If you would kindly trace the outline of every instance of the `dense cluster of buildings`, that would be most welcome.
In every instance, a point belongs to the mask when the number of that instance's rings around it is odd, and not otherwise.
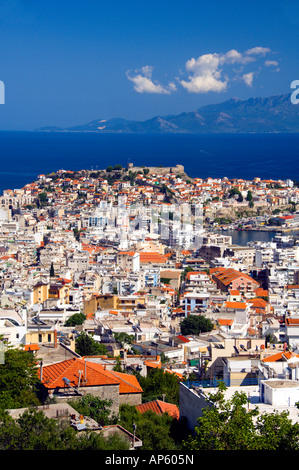
[[[142,405],[142,390],[132,372],[137,370],[145,376],[151,368],[162,368],[180,378],[185,388],[182,394],[182,412],[188,414],[190,407],[184,405],[188,392],[195,394],[189,383],[190,373],[199,382],[223,378],[228,385],[241,386],[252,382],[255,387],[262,381],[286,381],[297,381],[299,330],[299,244],[291,232],[279,233],[269,242],[256,241],[243,246],[234,245],[229,232],[216,232],[218,211],[255,207],[260,226],[269,227],[267,221],[275,215],[281,229],[296,228],[299,218],[296,208],[299,196],[299,189],[290,181],[241,180],[188,178],[180,165],[175,170],[135,168],[131,165],[128,169],[95,172],[84,170],[76,172],[62,170],[48,175],[40,175],[36,181],[19,190],[6,190],[0,198],[0,287],[1,291],[0,334],[3,341],[32,351],[41,362],[40,375],[47,396],[61,400],[88,390],[104,398],[113,397],[113,411],[117,412],[121,403]],[[80,357],[75,350],[75,338],[83,330],[97,341],[105,344],[109,352],[107,356]],[[205,334],[183,336],[180,323],[191,315],[202,315],[211,320],[215,330]],[[65,327],[65,321],[77,312],[86,314],[86,322],[76,327]],[[115,341],[115,334],[129,334],[133,342],[125,344]],[[123,373],[114,371],[117,358],[121,361]]]

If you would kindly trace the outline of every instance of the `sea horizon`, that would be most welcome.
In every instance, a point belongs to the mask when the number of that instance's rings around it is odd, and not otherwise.
[[[173,166],[180,164],[184,166],[186,174],[193,178],[236,178],[251,180],[258,176],[262,179],[284,180],[288,179],[299,180],[298,150],[299,146],[299,134],[294,133],[240,134],[203,134],[199,135],[183,134],[100,134],[89,132],[46,132],[26,130],[6,131],[2,130],[0,134],[1,153],[0,182],[0,194],[6,189],[18,189],[35,180],[39,174],[51,173],[62,169],[74,171],[83,169],[92,170],[104,169],[111,165],[121,164],[124,168],[130,162],[137,166]]]

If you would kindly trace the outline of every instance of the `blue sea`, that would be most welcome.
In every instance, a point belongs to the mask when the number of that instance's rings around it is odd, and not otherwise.
[[[135,165],[154,166],[173,166],[177,164],[184,165],[186,173],[192,177],[235,178],[251,179],[258,177],[265,179],[294,179],[299,181],[299,134],[272,134],[178,135],[95,134],[89,133],[48,133],[24,131],[1,131],[0,136],[1,162],[0,171],[0,194],[6,189],[17,189],[35,180],[37,175],[59,170],[104,169],[109,165],[120,164],[125,167],[129,161]]]

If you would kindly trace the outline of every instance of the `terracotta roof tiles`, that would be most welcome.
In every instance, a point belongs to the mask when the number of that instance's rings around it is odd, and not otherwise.
[[[73,358],[71,359],[48,365],[43,367],[42,381],[45,387],[49,389],[57,388],[63,388],[66,386],[63,379],[66,378],[69,380],[72,387],[77,387],[79,383],[80,373],[82,370],[80,386],[88,386],[115,385],[119,384],[119,388],[120,394],[125,393],[141,393],[142,389],[135,377],[130,375],[106,370],[102,365],[78,358]]]
[[[162,415],[163,413],[167,413],[174,418],[179,419],[179,410],[177,406],[173,404],[167,403],[160,400],[156,400],[154,401],[138,405],[136,405],[136,409],[141,413],[143,413],[147,411],[151,411],[159,415]]]

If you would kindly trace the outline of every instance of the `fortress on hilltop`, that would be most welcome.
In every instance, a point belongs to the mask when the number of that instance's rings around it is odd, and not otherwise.
[[[143,167],[137,167],[132,163],[128,163],[127,165],[127,169],[135,172],[139,171],[143,171],[144,167],[145,168],[149,170],[149,174],[166,174],[170,173],[181,174],[185,173],[184,166],[179,164],[175,166],[171,167],[166,167],[162,166],[154,167],[147,166]]]

